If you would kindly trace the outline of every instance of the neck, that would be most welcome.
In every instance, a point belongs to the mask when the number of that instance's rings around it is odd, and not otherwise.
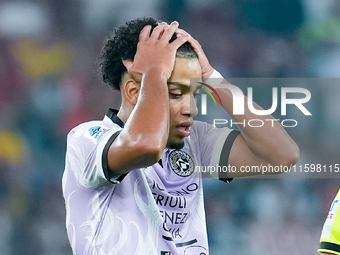
[[[120,118],[118,119],[121,119],[123,123],[126,123],[127,120],[130,115],[132,110],[131,111],[128,107],[124,107],[124,105],[122,105],[119,110],[118,114],[116,115]]]

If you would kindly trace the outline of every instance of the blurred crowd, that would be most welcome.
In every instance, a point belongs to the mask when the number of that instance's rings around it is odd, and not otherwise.
[[[65,227],[65,212],[61,190],[61,178],[63,171],[66,146],[66,135],[71,128],[83,122],[95,119],[102,119],[108,107],[118,108],[120,104],[120,96],[103,84],[98,77],[96,61],[104,39],[112,29],[130,19],[142,16],[150,16],[167,21],[176,20],[201,43],[212,65],[226,77],[237,78],[289,78],[332,79],[332,84],[336,84],[340,69],[340,2],[336,0],[203,0],[168,0],[164,1],[82,0],[0,0],[0,255],[50,255],[71,254]],[[229,185],[212,180],[205,180],[205,201],[211,254],[255,255],[316,254],[321,228],[332,200],[339,186],[339,179],[289,178],[272,178],[256,179],[248,178],[233,181]],[[313,116],[300,125],[304,128],[288,130],[301,149],[301,163],[339,163],[339,104],[340,86],[314,86],[311,92],[314,97],[310,105]]]

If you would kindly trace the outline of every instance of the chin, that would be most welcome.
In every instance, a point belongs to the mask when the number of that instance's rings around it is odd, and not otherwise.
[[[179,142],[169,141],[168,142],[166,147],[170,149],[174,149],[179,150],[183,148],[184,146],[184,141]]]

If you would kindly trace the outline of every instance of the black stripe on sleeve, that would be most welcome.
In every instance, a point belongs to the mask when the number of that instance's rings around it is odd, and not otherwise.
[[[120,130],[116,132],[110,137],[103,150],[102,159],[102,166],[105,177],[107,180],[113,183],[118,183],[122,181],[126,175],[127,174],[123,174],[118,177],[115,181],[110,179],[112,178],[110,171],[108,167],[108,152],[110,147],[112,143],[120,133],[122,131]]]
[[[223,146],[220,157],[219,166],[223,167],[224,166],[228,166],[229,161],[229,157],[232,146],[236,138],[240,133],[241,132],[237,130],[233,130],[228,136]],[[232,178],[228,178],[226,172],[220,172],[219,175],[219,179],[228,183],[232,181],[234,179]]]
[[[333,251],[336,252],[340,253],[340,245],[334,243],[326,242],[321,242],[320,245],[320,249],[325,250]]]

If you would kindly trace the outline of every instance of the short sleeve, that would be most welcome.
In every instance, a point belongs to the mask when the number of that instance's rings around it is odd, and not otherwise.
[[[71,171],[80,185],[86,188],[95,188],[102,183],[107,181],[108,174],[104,171],[105,168],[107,172],[107,166],[103,160],[103,153],[107,153],[109,143],[109,146],[122,129],[104,122],[90,122],[81,125],[72,130],[68,135],[67,143],[66,162],[66,170]]]
[[[229,156],[231,149],[235,139],[239,135],[240,131],[227,128],[217,128],[210,124],[204,122],[196,121],[192,127],[191,144],[195,148],[195,152],[199,159],[200,165],[199,167],[203,170],[205,170],[201,172],[209,172],[211,177],[221,179],[219,174],[222,167],[228,166]],[[226,177],[225,173],[223,176],[223,180],[226,179],[225,181],[232,181]]]

